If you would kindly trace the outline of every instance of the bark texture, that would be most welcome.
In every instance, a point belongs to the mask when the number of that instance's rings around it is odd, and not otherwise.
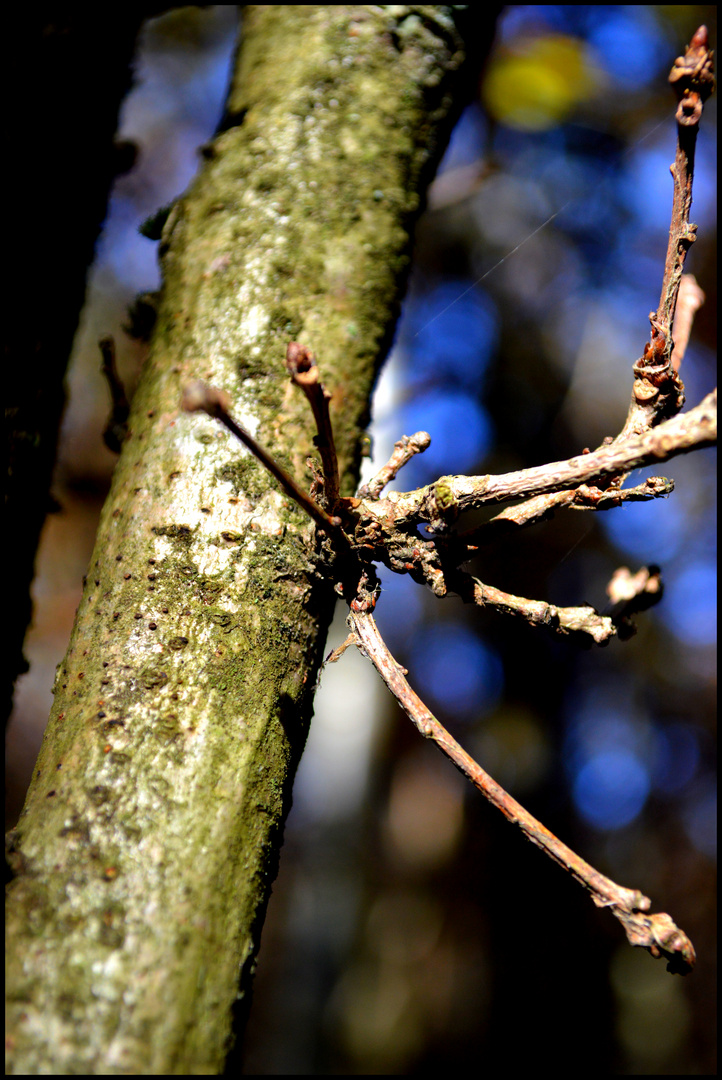
[[[372,386],[392,330],[408,258],[409,231],[426,178],[448,135],[463,52],[449,8],[246,7],[243,38],[223,130],[205,150],[205,164],[191,189],[173,208],[161,242],[165,290],[151,350],[133,405],[129,431],[102,518],[70,647],[57,675],[54,706],[23,813],[10,845],[14,878],[8,896],[8,1073],[200,1073],[220,1070],[231,1038],[233,1010],[247,997],[295,770],[306,736],[314,681],[333,605],[332,585],[317,572],[312,525],[211,419],[179,413],[182,386],[202,377],[232,394],[236,417],[305,485],[313,428],[304,398],[290,387],[283,363],[287,341],[297,338],[316,350],[329,389],[345,494],[353,487]]]

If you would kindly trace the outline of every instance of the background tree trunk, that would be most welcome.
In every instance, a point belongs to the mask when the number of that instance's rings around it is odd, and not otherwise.
[[[408,259],[410,225],[451,126],[463,54],[459,33],[444,8],[271,7],[245,8],[243,45],[232,84],[224,129],[206,150],[206,163],[189,193],[172,209],[161,243],[165,285],[151,352],[134,400],[129,432],[103,514],[70,647],[57,675],[54,706],[23,814],[11,840],[12,883],[8,901],[9,1073],[193,1073],[220,1069],[230,1041],[233,1001],[246,1002],[295,770],[306,736],[315,678],[333,605],[332,587],[315,572],[313,529],[261,470],[209,420],[178,413],[181,389],[191,378],[202,378],[230,392],[237,416],[304,485],[312,432],[306,402],[289,386],[283,361],[287,341],[299,338],[315,349],[329,390],[345,494],[353,488],[373,382],[392,332]]]
[[[11,17],[12,60],[24,90],[8,113],[12,129],[8,140],[23,168],[22,195],[23,213],[7,215],[14,258],[8,309],[14,313],[5,326],[4,384],[7,461],[4,508],[14,527],[5,534],[6,556],[14,571],[6,583],[6,599],[14,617],[5,628],[5,657],[2,692],[4,719],[7,723],[16,676],[27,669],[21,648],[31,612],[30,589],[39,534],[48,509],[48,494],[64,397],[63,380],[85,291],[88,270],[115,176],[132,166],[133,146],[114,143],[120,105],[131,83],[131,63],[136,37],[143,18],[156,13],[155,5],[82,9],[33,7]],[[113,48],[98,47],[112,35]]]

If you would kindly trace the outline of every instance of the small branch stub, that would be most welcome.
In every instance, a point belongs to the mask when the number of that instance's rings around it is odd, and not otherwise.
[[[203,411],[213,418],[218,420],[252,452],[277,481],[285,492],[303,508],[319,527],[343,538],[340,518],[332,517],[305,492],[296,483],[275,460],[247,431],[234,421],[230,414],[230,398],[225,392],[199,381],[193,381],[184,388],[181,400],[181,408],[187,412]]]
[[[221,419],[224,414],[230,414],[231,406],[231,400],[228,394],[201,381],[197,380],[188,384],[183,391],[181,401],[181,408],[187,412],[203,411],[213,418]]]
[[[290,342],[287,348],[286,365],[293,383],[303,390],[311,406],[318,433],[314,441],[321,455],[323,474],[323,491],[325,504],[332,512],[336,507],[339,496],[339,480],[338,465],[329,411],[329,403],[331,395],[320,382],[319,373],[313,353],[306,347],[297,342]]]
[[[431,445],[431,437],[426,431],[420,431],[411,436],[404,436],[395,443],[393,451],[389,460],[375,476],[359,489],[358,493],[361,498],[378,498],[387,484],[394,480],[399,471],[414,455],[424,452]]]

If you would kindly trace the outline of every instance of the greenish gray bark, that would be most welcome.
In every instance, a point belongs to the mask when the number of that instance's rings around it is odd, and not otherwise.
[[[446,138],[463,49],[447,8],[271,7],[245,8],[243,45],[230,94],[225,131],[214,140],[196,182],[171,213],[162,242],[164,293],[151,351],[134,400],[129,432],[104,510],[69,650],[57,674],[54,705],[23,814],[11,840],[12,881],[8,898],[9,1073],[194,1073],[219,1071],[228,1048],[234,1002],[247,995],[295,772],[311,714],[311,694],[333,606],[333,589],[315,565],[313,528],[258,467],[211,419],[179,413],[180,390],[192,378],[202,378],[231,393],[237,418],[304,484],[313,431],[308,407],[288,381],[283,362],[287,341],[299,338],[317,351],[332,407],[345,494],[353,487],[372,385],[391,332],[408,258],[409,230],[427,170]]]

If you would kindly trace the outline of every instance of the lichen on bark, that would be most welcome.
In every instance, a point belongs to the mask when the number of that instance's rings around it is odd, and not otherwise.
[[[23,814],[11,840],[12,882],[8,900],[9,1072],[199,1072],[220,1070],[229,1042],[234,1001],[247,994],[295,771],[311,714],[311,692],[333,606],[333,588],[317,565],[312,527],[253,461],[207,418],[179,413],[181,390],[188,380],[202,378],[231,393],[237,418],[305,485],[313,429],[305,400],[289,385],[282,358],[291,337],[314,348],[333,396],[331,408],[345,494],[353,489],[371,389],[393,327],[409,255],[409,233],[423,183],[447,136],[462,49],[448,8],[270,6],[244,9],[243,43],[231,87],[224,129],[207,148],[199,176],[171,212],[161,243],[165,287],[150,353],[133,404],[129,431],[103,513],[71,644],[57,675],[54,705]]]

